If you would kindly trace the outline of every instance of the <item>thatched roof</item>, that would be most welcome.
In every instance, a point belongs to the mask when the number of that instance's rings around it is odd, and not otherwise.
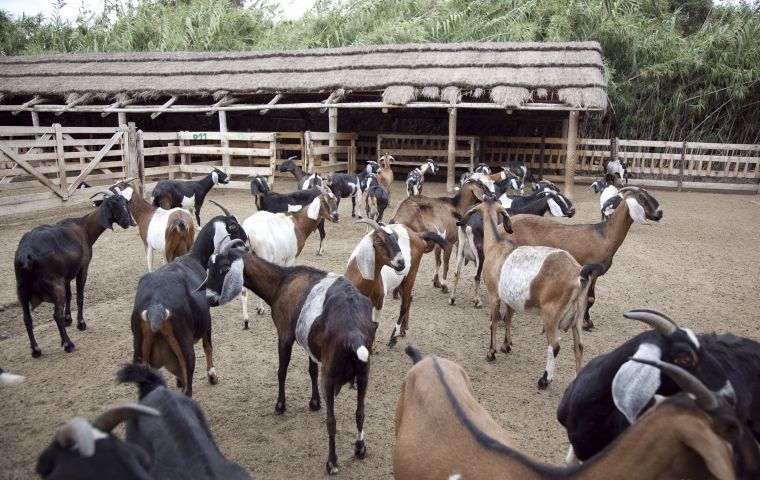
[[[88,93],[97,98],[114,98],[123,96],[155,98],[168,95],[207,96],[223,92],[235,95],[270,94],[282,93],[295,94],[329,93],[341,88],[349,92],[381,92],[385,103],[404,104],[416,100],[458,101],[463,96],[486,99],[505,106],[518,108],[526,102],[554,101],[573,107],[605,109],[607,81],[601,48],[597,42],[571,42],[567,43],[483,43],[390,45],[346,48],[251,52],[217,52],[69,54],[11,57],[0,57],[0,94],[11,96],[33,95],[52,96],[68,96]]]

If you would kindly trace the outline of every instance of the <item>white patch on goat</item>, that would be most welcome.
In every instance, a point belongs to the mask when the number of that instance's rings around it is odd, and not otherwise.
[[[502,194],[498,199],[499,201],[505,209],[510,209],[513,202],[513,200],[509,198],[506,194]]]
[[[728,400],[730,399],[732,403],[736,403],[736,394],[731,382],[727,380],[723,387],[718,391],[714,394],[720,398]]]
[[[186,211],[177,207],[170,210],[165,210],[161,208],[155,209],[155,211],[149,223],[146,238],[147,244],[160,254],[164,254],[165,248],[166,231],[169,225],[168,223],[170,215],[177,211]]]
[[[357,441],[363,441],[364,439],[364,432],[362,429],[360,432],[359,430],[357,437]]]
[[[397,272],[388,266],[384,266],[381,270],[381,274],[383,282],[384,291],[386,295],[394,290],[398,287],[409,272],[412,263],[411,254],[411,247],[409,234],[404,226],[399,224],[391,224],[382,228],[387,232],[396,234],[398,244],[405,263],[404,269],[400,272]]]
[[[300,211],[303,207],[302,205],[288,205],[287,207],[287,211],[290,212],[296,212]]]
[[[635,223],[644,224],[648,224],[646,217],[645,211],[644,209],[635,198],[629,197],[625,199],[629,209],[629,213],[631,217]]]
[[[600,208],[602,208],[605,202],[611,198],[618,194],[618,188],[612,185],[603,189],[600,196]]]
[[[613,380],[611,389],[614,403],[620,412],[624,415],[632,425],[647,404],[660,386],[661,374],[658,368],[631,360],[629,360],[620,367]],[[657,345],[649,343],[642,343],[632,357],[653,361],[661,359],[662,354],[661,350]]]
[[[301,188],[301,190],[305,190],[309,189],[313,187],[312,182],[319,176],[316,174],[313,174],[309,175]]]
[[[309,334],[314,322],[322,313],[327,291],[340,276],[329,272],[324,278],[315,284],[309,292],[304,303],[297,320],[295,336],[298,344],[301,345],[312,360],[319,363],[319,361],[312,353],[309,348],[308,340]]]
[[[380,319],[378,318],[380,315],[382,311],[382,304],[380,309],[377,309],[373,307],[372,314],[372,319],[374,323],[379,323]]]
[[[214,171],[211,176],[214,185],[218,184],[219,178],[219,177],[216,171]]]
[[[189,197],[183,196],[181,203],[182,208],[184,208],[192,211],[195,207],[195,195],[193,195]]]
[[[129,201],[131,200],[134,190],[132,187],[128,187],[118,193],[128,200]]]
[[[282,213],[276,214],[265,211],[260,211],[246,219],[243,223],[243,228],[249,239],[252,250],[261,258],[281,266],[290,266],[294,263],[298,251],[297,238],[295,231],[295,225],[291,218]]]
[[[109,434],[106,433],[92,426],[93,438],[95,441],[109,438]]]
[[[401,325],[398,323],[396,323],[394,329],[394,337],[398,337],[400,334]]]
[[[211,377],[216,376],[216,372],[215,367],[211,367],[208,371],[208,376]]]
[[[369,357],[369,353],[367,348],[366,347],[362,345],[357,349],[356,353],[359,360],[365,363],[367,363]]]
[[[550,344],[547,348],[547,361],[545,373],[546,371],[546,378],[548,382],[552,382],[555,369],[555,358],[552,346]]]
[[[7,385],[17,385],[25,381],[25,377],[23,376],[5,372],[0,373],[0,384]]]
[[[501,299],[508,305],[519,312],[524,311],[526,302],[530,299],[530,293],[532,281],[541,269],[546,258],[553,253],[562,251],[557,249],[548,247],[518,247],[507,257],[501,269],[498,291]]]
[[[348,261],[349,265],[352,259],[356,258],[357,267],[363,279],[368,280],[374,280],[374,270],[375,258],[373,242],[373,233],[369,233],[362,238],[353,251]]]
[[[229,233],[226,228],[224,221],[216,221],[214,225],[214,229],[213,244],[215,250],[217,250],[221,245],[225,238],[229,236]]]
[[[580,462],[575,453],[572,444],[569,448],[569,449],[565,458],[565,461],[566,465],[571,466],[578,465],[582,462]]]
[[[222,289],[219,300],[219,304],[222,305],[228,303],[236,298],[242,291],[244,287],[244,262],[242,258],[237,258],[232,264],[229,271],[224,278]]]
[[[547,203],[549,207],[550,211],[553,216],[560,217],[564,217],[565,215],[562,208],[559,206],[554,197],[547,199]]]
[[[460,474],[453,474],[448,477],[448,480],[462,480],[462,475]]]
[[[308,218],[315,220],[319,219],[319,214],[321,206],[321,197],[317,197],[313,199],[308,208],[307,213]]]
[[[681,327],[681,331],[682,329],[687,335],[689,339],[696,348],[700,348],[700,344],[698,339],[697,337],[692,330],[687,327]]]

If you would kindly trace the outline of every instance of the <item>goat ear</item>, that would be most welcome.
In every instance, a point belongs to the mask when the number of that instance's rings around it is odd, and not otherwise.
[[[703,422],[699,422],[694,427],[690,429],[689,434],[682,437],[685,444],[699,455],[703,460],[708,469],[714,477],[720,480],[727,480],[735,478],[733,463],[733,454],[724,440],[713,432],[708,425]]]
[[[319,217],[319,212],[321,208],[321,197],[317,197],[313,199],[308,208],[307,213],[308,218],[316,221]]]
[[[547,202],[549,208],[552,215],[557,217],[561,217],[565,216],[564,212],[555,199],[554,195],[549,195],[549,199],[548,197]]]
[[[629,213],[631,217],[635,223],[644,224],[648,224],[645,212],[643,207],[639,203],[636,199],[629,196],[625,199],[629,209]]]
[[[113,225],[114,221],[113,214],[111,211],[110,205],[104,197],[103,202],[100,206],[100,212],[99,221],[100,225],[104,228],[113,230]]]
[[[661,375],[660,370],[654,367],[637,362],[633,360],[629,360],[620,367],[612,382],[612,394],[614,403],[620,412],[624,414],[628,421],[633,424],[644,408],[651,401],[661,382]],[[649,343],[642,343],[633,357],[652,361],[661,359],[662,353],[659,346]]]
[[[509,215],[505,213],[501,213],[502,220],[504,229],[508,234],[512,234],[513,232],[511,221]]]

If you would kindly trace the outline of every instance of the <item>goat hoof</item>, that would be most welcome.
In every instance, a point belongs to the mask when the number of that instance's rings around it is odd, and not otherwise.
[[[434,279],[433,284],[435,288],[441,288],[441,285],[438,279]]]
[[[447,285],[443,284],[441,288],[442,293],[449,293],[449,289]]]
[[[275,407],[275,411],[276,415],[281,415],[285,413],[286,409],[285,403],[283,402],[277,402],[276,406]]]
[[[259,315],[263,315],[267,312],[266,311],[264,308],[257,308],[256,311],[257,314]]]
[[[326,465],[326,470],[329,475],[335,475],[339,472],[338,471],[337,463],[333,463],[332,461],[328,461]]]
[[[352,217],[356,217],[356,214],[354,213],[352,213]]]
[[[69,316],[64,319],[64,326],[71,326],[73,321],[71,317]]]
[[[504,353],[509,353],[511,350],[511,346],[509,345],[505,342],[500,348],[500,351]]]
[[[449,302],[450,305],[454,305],[455,303],[455,299],[454,297],[450,297]]]
[[[478,309],[482,308],[482,303],[480,299],[477,299],[476,301],[475,299],[474,306],[477,310]]]
[[[538,384],[538,388],[542,390],[545,390],[551,382],[547,379],[547,376],[546,371],[543,376],[539,379]]]
[[[594,325],[592,321],[588,320],[583,322],[582,329],[585,331],[589,331],[593,330],[595,326]]]
[[[213,375],[208,375],[208,379],[210,384],[213,385],[217,385],[218,383],[218,378],[216,374],[211,374]]]
[[[68,343],[64,345],[64,348],[65,352],[69,353],[73,351],[75,349],[75,345],[71,342],[68,342]]]
[[[249,328],[249,321],[247,320],[246,319],[243,323],[243,328],[244,330],[248,330]]]
[[[355,444],[355,452],[354,454],[356,458],[360,459],[364,459],[366,455],[366,447],[364,441],[356,441]]]
[[[396,345],[397,341],[395,336],[391,338],[388,343],[388,347],[393,347]]]
[[[32,350],[32,357],[35,358],[39,358],[42,354],[41,348],[35,347]]]
[[[321,403],[319,399],[311,399],[309,403],[309,409],[312,411],[317,411],[321,409]]]
[[[495,350],[490,348],[486,356],[486,360],[490,362],[494,361],[495,359]]]
[[[77,329],[81,331],[85,331],[87,328],[87,326],[85,322],[83,321],[77,323]]]

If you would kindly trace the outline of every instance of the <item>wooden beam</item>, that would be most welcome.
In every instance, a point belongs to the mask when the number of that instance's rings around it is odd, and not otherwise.
[[[267,105],[270,106],[277,104],[283,97],[283,95],[278,93],[269,101]],[[264,109],[260,111],[260,115],[264,115],[268,113],[269,109]]]
[[[117,109],[125,106],[130,105],[135,103],[135,99],[126,99],[126,100],[114,102],[114,103],[106,107],[105,110],[101,114],[102,117],[106,117]]]
[[[237,98],[226,95],[210,107],[213,109],[205,113],[208,117],[219,111],[217,109],[224,106],[231,105],[238,102]]]
[[[12,149],[8,148],[0,141],[0,152],[10,160],[15,162],[55,193],[63,198],[63,194],[57,185],[53,184],[50,180],[39,172],[31,165],[16,154]]]
[[[47,101],[47,99],[38,95],[21,105],[17,107],[12,111],[12,115],[17,115],[21,111],[35,106],[36,105],[43,103]]]
[[[222,135],[222,139],[220,141],[221,146],[224,150],[229,148],[229,140],[226,139],[224,134],[228,132],[227,126],[226,113],[225,111],[218,111],[219,125],[219,130]],[[231,158],[229,154],[222,154],[222,166],[229,167]]]
[[[577,157],[576,146],[578,126],[579,111],[570,111],[568,119],[567,141],[565,171],[564,195],[572,200],[573,196],[573,191],[575,172]]]
[[[108,142],[97,154],[84,170],[82,170],[68,189],[69,196],[73,194],[73,193],[105,156],[106,153],[114,146],[117,141],[123,137],[123,132],[119,131],[114,134]]]
[[[172,97],[159,108],[159,110],[151,114],[151,119],[153,119],[157,118],[160,114],[165,112],[169,107],[175,103],[178,97],[174,94]]]
[[[59,186],[63,200],[67,200],[69,195],[67,187],[66,165],[65,160],[65,149],[63,143],[63,137],[61,124],[57,123],[53,125],[55,130],[56,144],[56,154],[59,173]]]
[[[340,102],[345,96],[346,92],[343,88],[339,88],[331,93],[327,99],[322,102],[326,105],[331,105]],[[324,106],[326,107],[320,108],[320,113],[325,113],[328,107]]]
[[[449,123],[447,171],[447,189],[449,192],[453,192],[455,184],[456,138],[457,124],[457,108],[449,108]]]
[[[329,108],[328,118],[329,124],[329,133],[328,146],[330,147],[330,151],[328,155],[328,161],[329,165],[334,165],[337,161],[336,152],[335,154],[334,149],[337,145],[336,135],[338,128],[338,112],[336,108]]]
[[[71,101],[64,107],[59,111],[55,112],[55,116],[59,116],[63,113],[78,105],[86,102],[92,98],[92,94],[86,93],[80,95],[76,98]]]

